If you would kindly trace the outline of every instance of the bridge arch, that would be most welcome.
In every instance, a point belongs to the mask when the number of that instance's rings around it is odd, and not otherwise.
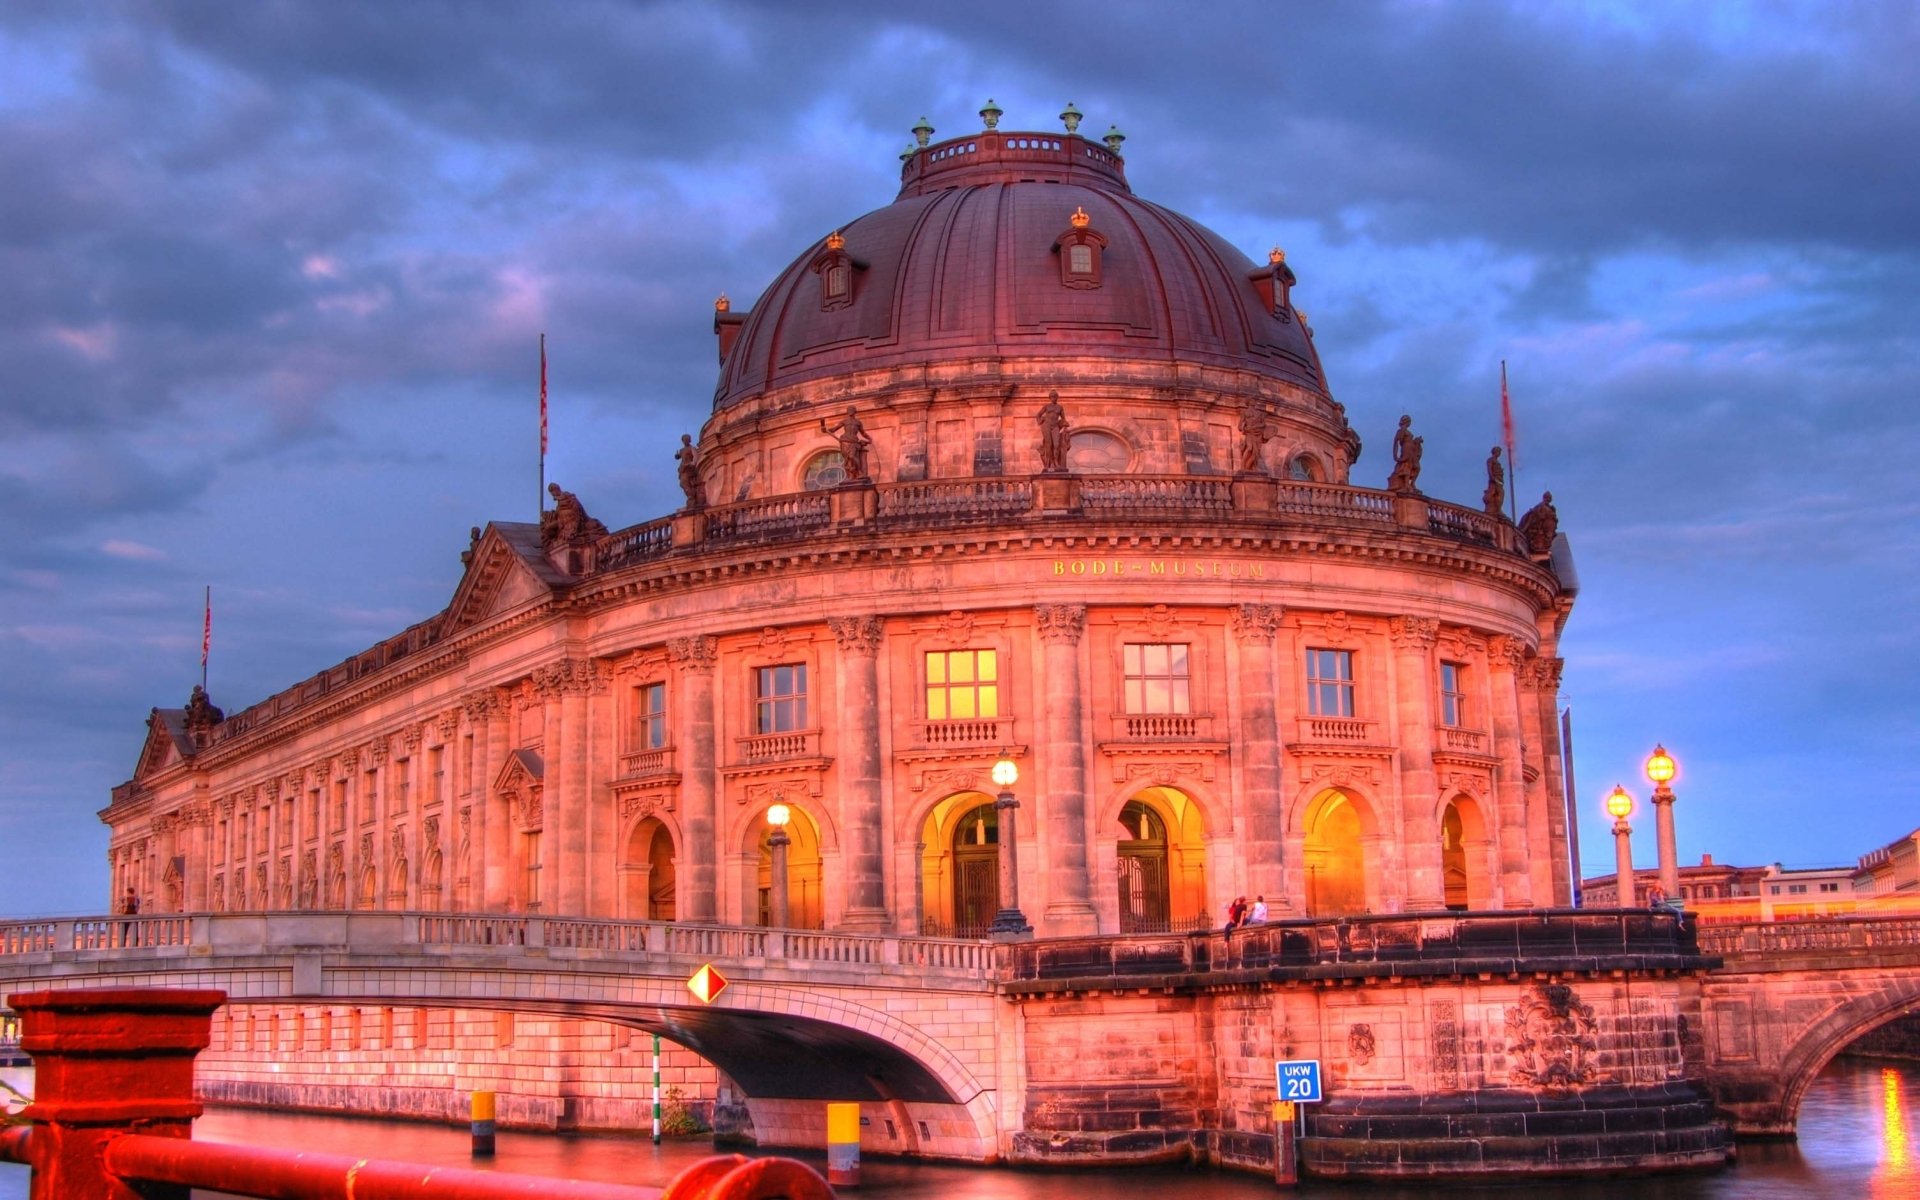
[[[1790,1132],[1797,1124],[1798,1110],[1811,1083],[1840,1052],[1867,1033],[1902,1017],[1920,1014],[1920,977],[1887,976],[1876,990],[1850,998],[1805,1029],[1782,1059],[1777,1072],[1783,1084],[1779,1102],[1780,1132]]]

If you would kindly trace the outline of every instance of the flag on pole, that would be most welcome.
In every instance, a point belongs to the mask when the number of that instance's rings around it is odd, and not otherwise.
[[[1501,419],[1502,439],[1508,461],[1510,471],[1517,465],[1515,453],[1515,433],[1507,380],[1506,361],[1502,360],[1501,402]]]
[[[545,347],[545,336],[543,332],[540,337],[540,451],[543,461],[548,449],[548,400],[547,359]]]
[[[208,663],[210,647],[211,623],[210,584],[205,590],[205,598],[203,622],[203,637],[201,655],[201,663],[204,675]]]

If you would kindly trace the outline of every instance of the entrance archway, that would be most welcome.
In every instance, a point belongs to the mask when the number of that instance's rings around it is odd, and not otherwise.
[[[921,887],[921,932],[929,936],[982,937],[987,933],[999,908],[998,876],[999,828],[993,798],[983,793],[967,791],[945,798],[930,811],[923,826],[920,869]]]
[[[1476,801],[1465,795],[1457,795],[1444,805],[1440,819],[1442,872],[1445,907],[1457,911],[1485,909],[1493,906],[1488,859],[1491,843],[1480,807]]]
[[[1123,933],[1164,932],[1177,929],[1204,928],[1208,923],[1205,877],[1205,837],[1200,808],[1187,793],[1172,787],[1157,786],[1143,789],[1125,802],[1117,816],[1114,842],[1119,930]]]
[[[625,912],[628,919],[670,921],[677,920],[677,872],[672,831],[656,817],[648,817],[637,824],[630,833],[622,867]]]
[[[1362,913],[1368,911],[1365,840],[1370,822],[1369,815],[1354,798],[1336,788],[1322,793],[1313,803],[1307,817],[1303,861],[1306,878],[1306,915],[1319,917]]]

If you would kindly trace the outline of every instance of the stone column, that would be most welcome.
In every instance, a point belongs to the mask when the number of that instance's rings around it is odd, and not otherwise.
[[[1559,719],[1558,692],[1564,666],[1563,658],[1542,656],[1536,660],[1539,676],[1537,692],[1542,732],[1541,751],[1543,800],[1540,821],[1543,831],[1540,851],[1536,853],[1536,896],[1540,902],[1561,906],[1571,905],[1571,866],[1569,862],[1566,823],[1567,813]]]
[[[1521,718],[1525,751],[1525,819],[1530,897],[1535,905],[1552,905],[1554,901],[1552,842],[1549,823],[1549,807],[1554,799],[1547,792],[1546,747],[1552,725],[1542,721],[1544,709],[1541,699],[1542,684],[1555,674],[1544,659],[1529,657],[1522,664],[1518,674]]]
[[[1677,843],[1673,807],[1676,797],[1669,783],[1657,783],[1650,799],[1655,812],[1658,865],[1660,885],[1669,903],[1678,904],[1681,898],[1677,861]]]
[[[883,838],[882,785],[877,654],[883,635],[883,622],[876,616],[832,618],[828,622],[839,647],[839,707],[837,765],[846,875],[846,907],[842,925],[849,930],[884,930],[887,925]]]
[[[1438,632],[1437,619],[1404,616],[1391,619],[1388,632],[1395,650],[1395,691],[1396,737],[1399,747],[1399,775],[1407,873],[1407,910],[1414,911],[1445,909],[1443,866],[1437,810],[1439,800],[1433,762],[1434,700],[1430,664]]]
[[[490,839],[490,808],[492,743],[498,722],[504,734],[504,700],[493,688],[482,688],[462,698],[472,736],[466,768],[469,793],[465,826],[467,853],[464,861],[452,864],[453,884],[457,894],[463,871],[468,911],[488,912],[495,897],[489,887],[489,862],[492,850]]]
[[[1045,748],[1044,792],[1038,799],[1048,835],[1047,860],[1046,932],[1053,936],[1097,933],[1095,913],[1090,902],[1086,820],[1086,718],[1081,686],[1081,643],[1086,621],[1086,605],[1042,604],[1035,607],[1036,631],[1044,646]]]
[[[1492,750],[1499,760],[1495,785],[1495,826],[1498,849],[1499,886],[1505,907],[1518,908],[1530,906],[1532,893],[1529,870],[1522,724],[1517,673],[1524,660],[1525,646],[1517,639],[1503,635],[1490,638],[1488,656],[1493,746]]]
[[[685,751],[680,794],[685,845],[679,848],[678,859],[685,868],[677,872],[677,912],[680,921],[711,924],[717,917],[718,808],[717,733],[714,705],[714,670],[717,657],[717,640],[709,635],[669,639],[669,657],[680,669],[680,699],[675,739]]]
[[[546,762],[542,880],[542,911],[551,915],[587,916],[587,877],[591,857],[587,843],[591,803],[589,697],[595,686],[593,663],[571,659],[549,667],[543,680],[549,693],[558,699],[547,706],[550,719],[557,707],[558,722],[549,721],[544,739]]]
[[[1249,603],[1239,605],[1232,618],[1232,630],[1239,648],[1239,722],[1244,798],[1240,806],[1247,886],[1254,895],[1266,895],[1272,916],[1292,915],[1304,910],[1300,899],[1285,892],[1283,871],[1284,807],[1281,794],[1281,743],[1276,705],[1278,683],[1274,644],[1281,614],[1277,606]]]

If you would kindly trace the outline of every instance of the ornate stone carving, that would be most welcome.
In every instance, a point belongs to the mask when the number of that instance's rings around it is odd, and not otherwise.
[[[1079,642],[1084,631],[1087,611],[1085,604],[1037,604],[1034,609],[1037,632],[1042,641],[1075,644]]]
[[[1444,1091],[1459,1088],[1459,1031],[1455,1003],[1450,1000],[1435,1001],[1432,1012],[1432,1055],[1436,1086]]]
[[[1436,642],[1440,623],[1436,619],[1410,616],[1399,616],[1389,620],[1389,637],[1397,650],[1422,652],[1430,650]]]
[[[963,646],[972,641],[976,618],[970,613],[957,610],[949,613],[941,619],[941,629],[937,636],[952,646]]]
[[[828,624],[841,651],[870,657],[877,652],[883,636],[883,623],[879,617],[871,615],[829,618]]]
[[[789,633],[784,628],[769,626],[763,629],[760,636],[760,646],[766,652],[777,655],[785,652],[790,639]]]
[[[450,743],[457,732],[461,713],[461,709],[455,708],[446,711],[435,718],[436,731],[442,744]]]
[[[1363,1066],[1372,1061],[1376,1053],[1376,1039],[1369,1023],[1355,1023],[1350,1025],[1347,1039],[1349,1058],[1352,1063]]]
[[[1532,984],[1505,1013],[1510,1081],[1553,1091],[1598,1082],[1592,1059],[1597,1049],[1596,1026],[1591,1006],[1580,1002],[1571,986],[1557,981]]]
[[[1156,604],[1147,609],[1142,620],[1148,636],[1164,641],[1170,638],[1181,625],[1179,615],[1165,604]]]
[[[515,821],[523,831],[530,832],[541,830],[544,821],[543,789],[536,787],[529,787],[510,796]]]
[[[1235,609],[1232,619],[1232,631],[1236,639],[1243,643],[1271,643],[1278,631],[1282,612],[1277,606],[1244,602]]]
[[[1400,495],[1412,496],[1420,494],[1417,487],[1423,453],[1424,439],[1411,433],[1411,417],[1403,414],[1392,444],[1393,467],[1386,489]]]
[[[711,636],[700,635],[667,639],[667,648],[670,661],[688,670],[712,670],[717,660],[717,639]]]
[[[431,845],[436,844],[439,838],[440,825],[438,815],[425,818],[422,827],[422,839],[424,844]]]
[[[1237,470],[1242,475],[1268,475],[1263,458],[1264,445],[1274,437],[1271,421],[1271,414],[1265,405],[1251,400],[1242,410],[1238,423],[1239,435]]]
[[[1338,787],[1350,786],[1355,783],[1377,784],[1377,773],[1375,768],[1369,765],[1338,762],[1338,763],[1314,763],[1309,770],[1309,777],[1316,783]]]
[[[1477,798],[1484,798],[1490,788],[1487,779],[1483,774],[1471,772],[1447,772],[1439,775],[1437,781],[1440,791],[1444,795],[1449,792],[1462,792]]]
[[[365,862],[373,858],[374,848],[374,841],[373,834],[369,832],[360,834],[358,857],[360,861]]]
[[[180,824],[180,817],[175,812],[155,815],[151,820],[151,832],[157,836],[165,836],[174,832]]]
[[[1326,615],[1322,623],[1324,629],[1334,634],[1346,634],[1351,632],[1353,628],[1352,619],[1343,609]]]
[[[622,821],[642,819],[673,808],[673,794],[669,791],[655,790],[622,795],[619,800],[618,811]]]
[[[412,754],[418,750],[423,740],[423,731],[421,726],[416,724],[410,724],[399,731],[396,739],[401,750],[408,754]]]
[[[389,756],[389,745],[386,737],[381,737],[368,743],[362,747],[363,765],[369,769],[378,768],[386,762]]]
[[[1489,663],[1511,669],[1516,668],[1523,662],[1527,651],[1525,645],[1518,639],[1504,635],[1497,635],[1488,639],[1487,646]]]
[[[339,752],[335,758],[339,772],[347,778],[351,778],[353,773],[359,768],[361,759],[360,751],[356,748]]]
[[[1540,502],[1521,516],[1518,528],[1529,554],[1537,557],[1550,555],[1558,528],[1557,510],[1552,503],[1552,492],[1545,492]]]
[[[1518,675],[1519,684],[1522,690],[1529,693],[1558,692],[1565,660],[1557,657],[1536,657],[1526,659]]]
[[[558,483],[550,483],[547,490],[554,503],[554,509],[541,513],[540,522],[543,546],[549,548],[556,546],[581,546],[607,536],[609,532],[603,522],[589,516],[576,495],[561,488]]]
[[[460,699],[461,706],[471,722],[477,725],[485,722],[487,718],[499,709],[500,698],[495,688],[487,687],[464,694]]]
[[[584,696],[593,694],[611,680],[611,668],[592,660],[576,659],[564,659],[538,667],[529,675],[529,687],[532,693],[542,700],[550,700],[570,696]]]
[[[1048,403],[1036,413],[1036,421],[1039,427],[1038,451],[1043,473],[1057,473],[1066,471],[1071,435],[1064,409],[1060,403],[1058,391],[1050,391]]]

